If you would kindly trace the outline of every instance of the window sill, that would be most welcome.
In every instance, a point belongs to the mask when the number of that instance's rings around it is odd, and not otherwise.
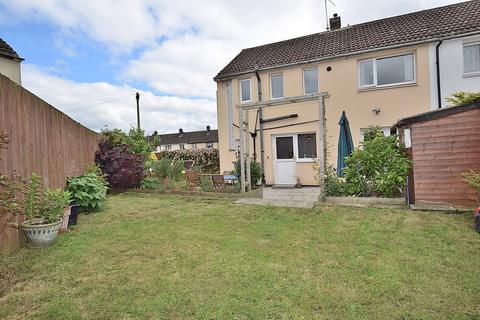
[[[478,72],[464,73],[463,76],[465,78],[473,77],[477,77],[480,76],[480,71]]]
[[[365,92],[380,90],[391,89],[398,88],[411,87],[418,86],[418,83],[414,82],[416,83],[407,83],[391,85],[379,86],[374,87],[358,88],[358,93]]]

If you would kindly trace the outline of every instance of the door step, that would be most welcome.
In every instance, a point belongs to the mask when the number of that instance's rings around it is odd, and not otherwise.
[[[275,189],[279,189],[284,188],[282,189],[289,188],[295,188],[295,184],[282,184],[280,185],[276,184],[278,185],[274,185],[271,187]]]

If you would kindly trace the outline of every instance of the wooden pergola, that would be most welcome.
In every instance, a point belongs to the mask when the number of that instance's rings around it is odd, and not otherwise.
[[[318,160],[320,165],[319,180],[320,196],[319,200],[323,201],[325,197],[324,187],[325,165],[326,136],[325,105],[325,98],[329,96],[327,92],[318,93],[291,97],[267,101],[263,101],[240,104],[236,106],[239,110],[240,147],[239,145],[241,173],[241,192],[244,193],[251,190],[250,171],[250,161],[245,161],[246,159],[250,159],[250,149],[249,140],[246,135],[249,131],[249,119],[248,114],[249,110],[283,106],[290,104],[318,100],[319,119],[318,123],[320,135],[319,138],[319,147]],[[263,136],[260,139],[260,149],[263,150]]]

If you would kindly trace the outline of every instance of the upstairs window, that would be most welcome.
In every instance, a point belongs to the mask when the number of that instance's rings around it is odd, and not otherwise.
[[[197,148],[197,144],[195,143],[194,142],[191,146],[193,150],[196,150]]]
[[[206,148],[213,148],[213,143],[212,142],[208,142],[207,144],[206,142]]]
[[[388,86],[400,84],[411,83],[415,81],[414,53],[396,56],[376,59],[363,60],[358,63],[358,72],[359,88]]]
[[[464,45],[463,51],[464,65],[464,73],[467,74],[476,73],[480,73],[480,43],[477,43],[473,44],[468,44]]]
[[[319,89],[318,80],[318,72],[317,68],[313,68],[311,69],[306,69],[303,71],[304,83],[304,94],[309,94],[318,93]]]
[[[180,144],[179,146],[180,150],[185,150],[185,145],[184,144]]]
[[[247,102],[251,101],[251,86],[250,79],[240,80],[240,96],[241,102]]]
[[[283,98],[284,94],[283,89],[283,75],[281,74],[276,74],[278,75],[273,75],[270,77],[271,91],[271,97],[272,99],[276,99]]]

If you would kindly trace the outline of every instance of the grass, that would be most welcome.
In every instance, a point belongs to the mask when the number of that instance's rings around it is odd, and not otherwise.
[[[81,215],[77,229],[60,237],[54,246],[44,250],[24,248],[14,255],[0,259],[0,318],[13,319],[265,319],[480,319],[480,257],[478,252],[480,236],[472,230],[472,222],[470,216],[414,212],[396,209],[359,209],[336,207],[321,207],[310,210],[236,205],[227,200],[196,199],[188,197],[146,194],[122,194],[109,197],[103,211],[89,215]]]

